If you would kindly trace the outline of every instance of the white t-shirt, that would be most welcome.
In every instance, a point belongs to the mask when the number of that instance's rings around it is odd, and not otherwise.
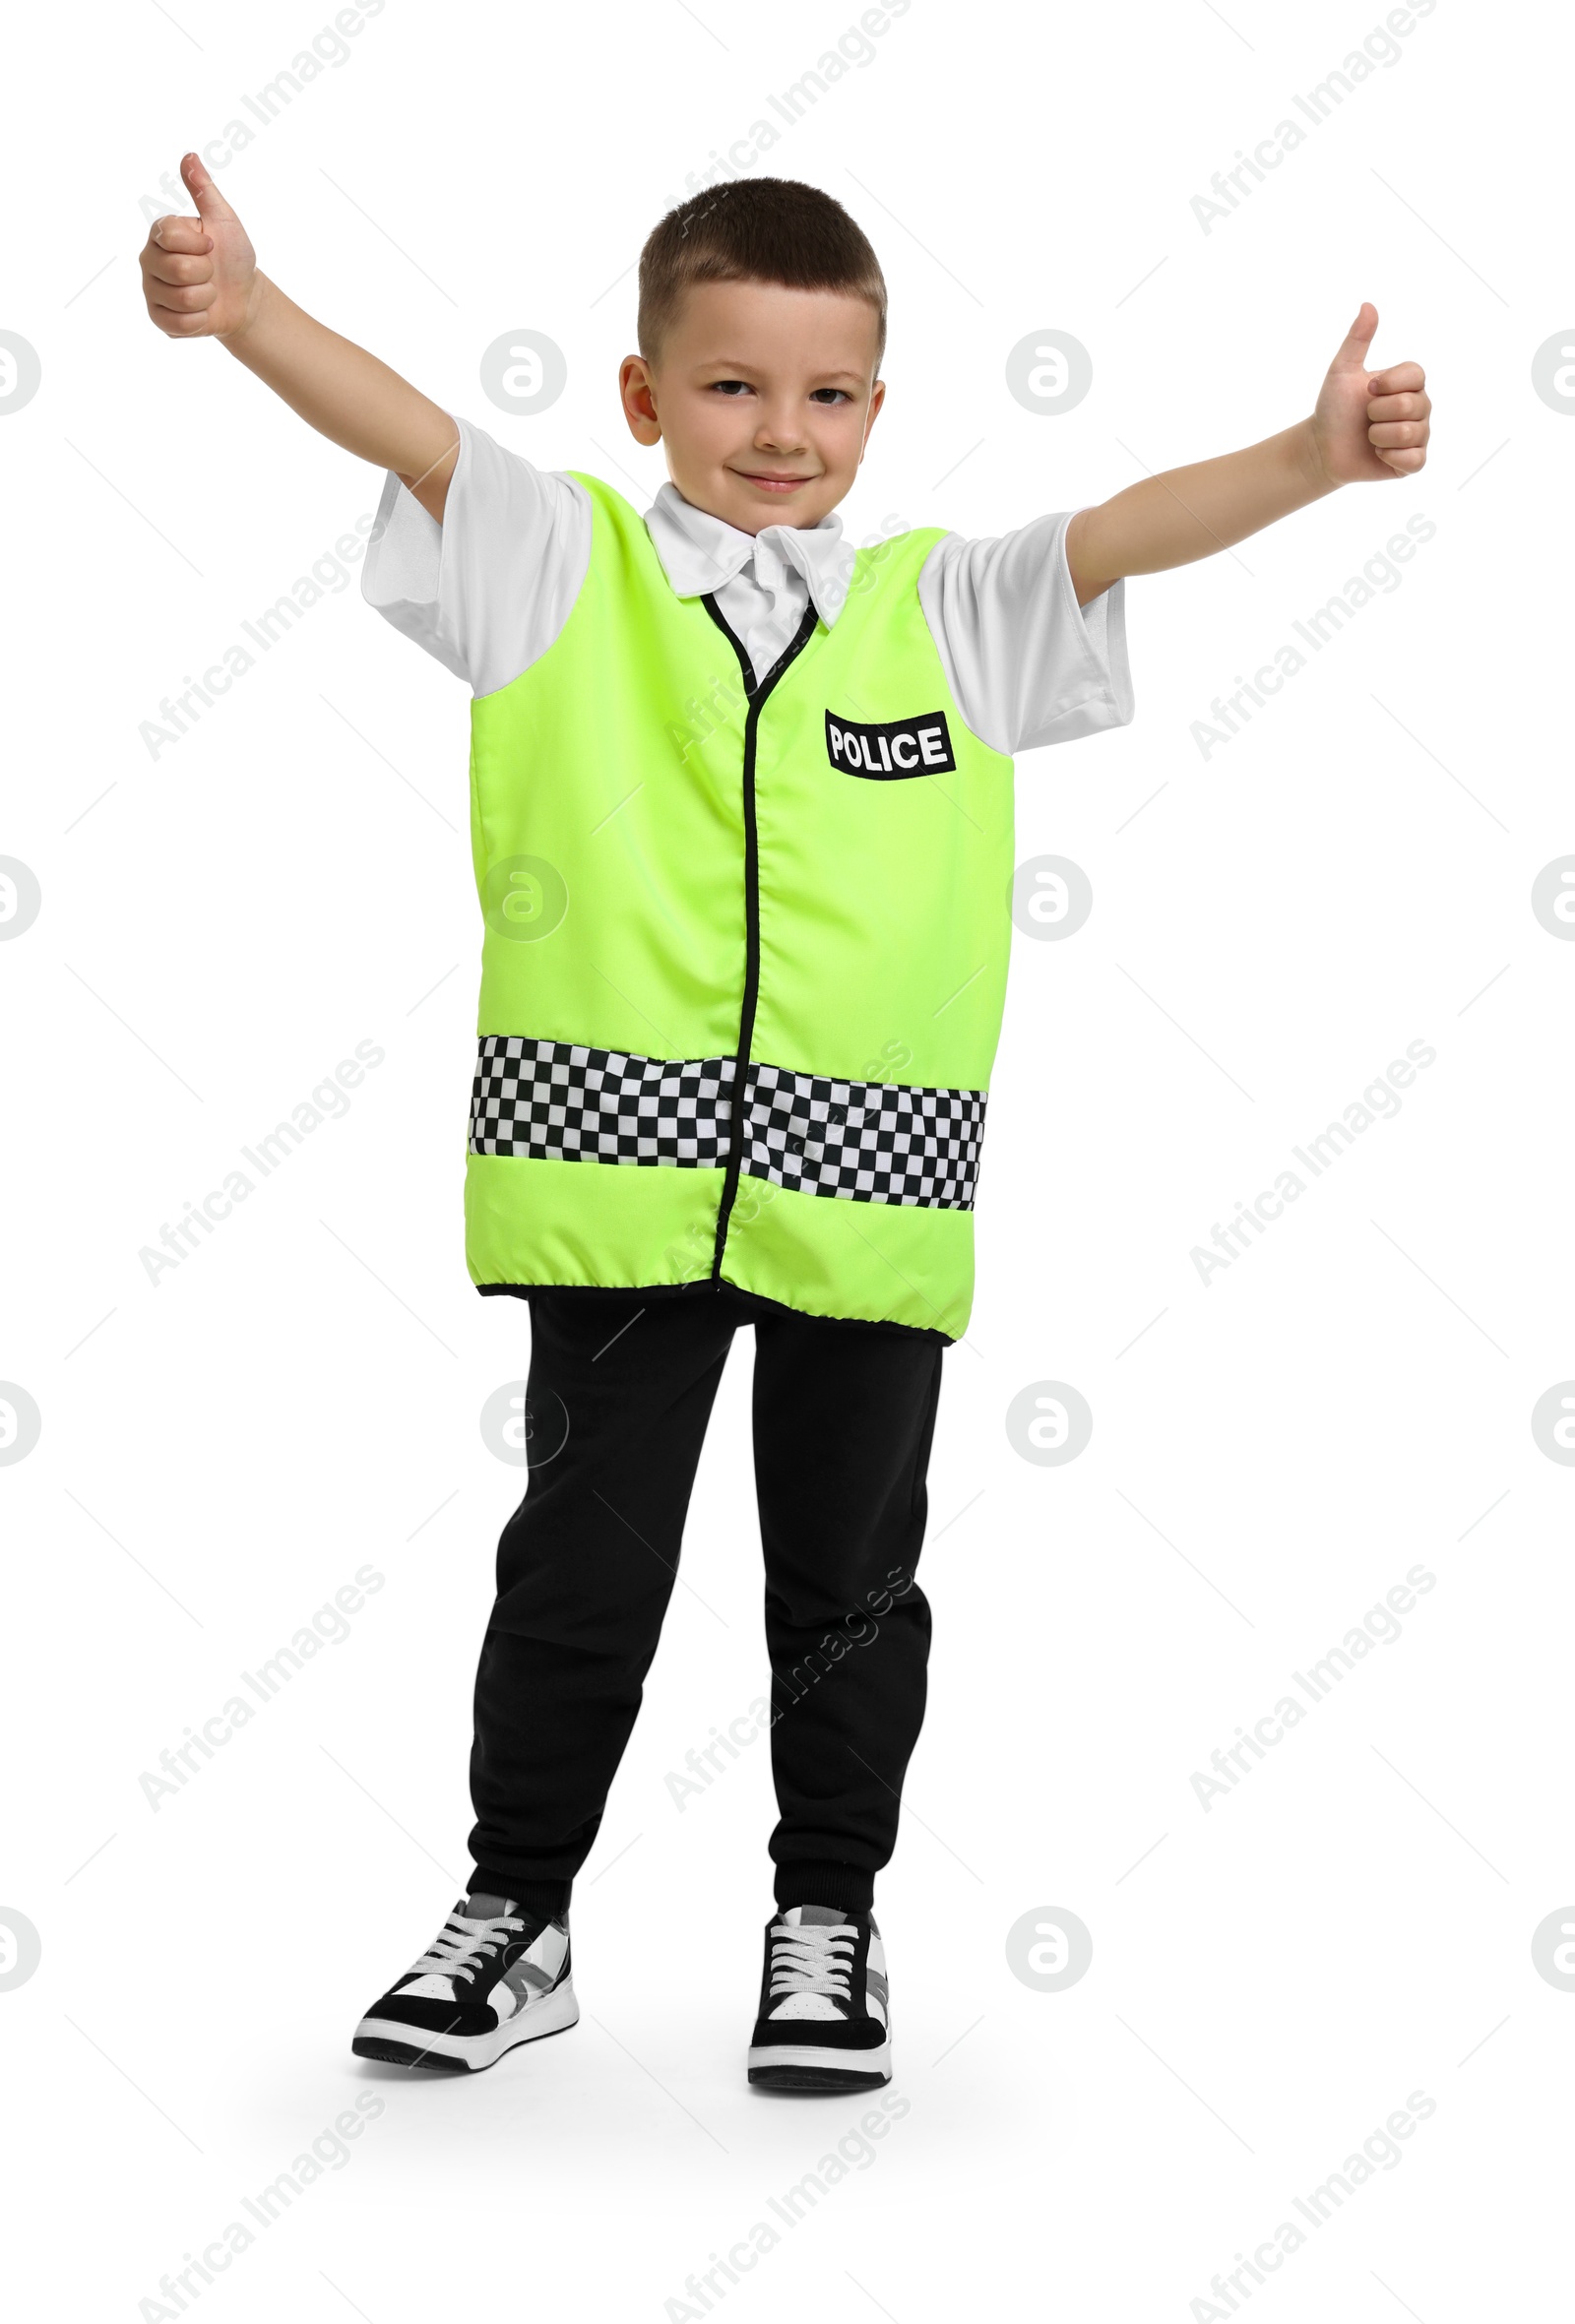
[[[543,655],[561,633],[589,568],[592,533],[590,497],[572,475],[539,470],[464,419],[455,418],[461,445],[440,526],[390,471],[361,579],[364,599],[482,696],[506,686]],[[949,533],[932,548],[920,572],[917,594],[954,698],[968,727],[991,748],[1009,754],[1120,726],[1134,716],[1120,581],[1080,609],[1065,562],[1066,512],[1040,518],[1000,537],[970,540]],[[793,635],[809,601],[829,627],[841,612],[855,558],[835,512],[807,530],[777,524],[751,535],[691,505],[667,481],[644,518],[665,574],[680,598],[711,593],[762,677]]]

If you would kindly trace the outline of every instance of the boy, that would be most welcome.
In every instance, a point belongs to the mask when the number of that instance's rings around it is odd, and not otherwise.
[[[472,685],[472,844],[484,922],[479,1041],[467,1162],[467,1264],[479,1290],[529,1299],[531,1478],[504,1536],[475,1694],[473,1875],[440,1935],[356,2028],[358,2054],[466,2072],[577,2020],[567,1933],[570,1885],[593,1843],[658,1640],[709,1411],[734,1329],[754,1325],[753,1430],[772,1686],[776,1885],[748,2079],[769,2089],[850,2091],[890,2081],[889,2006],[872,1882],[893,1852],[900,1786],[922,1717],[929,1611],[915,1581],[943,1350],[966,1329],[973,1288],[972,1210],[1011,936],[1012,753],[1129,722],[1122,580],[1209,555],[1348,482],[1416,472],[1424,463],[1430,405],[1415,362],[1367,373],[1376,310],[1363,304],[1307,418],[1271,439],[992,540],[911,531],[854,555],[832,512],[848,493],[881,404],[887,293],[873,250],[846,211],[815,188],[771,178],[722,184],[663,218],[641,255],[638,352],[619,371],[624,415],[638,442],[663,445],[670,476],[645,517],[594,476],[540,472],[309,318],[257,270],[246,234],[194,154],[180,163],[199,218],[160,220],[142,255],[150,315],[170,338],[214,336],[325,435],[389,471],[362,589],[370,603]]]

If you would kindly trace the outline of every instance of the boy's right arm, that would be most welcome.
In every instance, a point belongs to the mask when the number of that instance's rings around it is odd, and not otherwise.
[[[376,357],[318,323],[259,272],[247,233],[194,152],[180,162],[181,175],[197,206],[198,219],[167,217],[156,222],[141,256],[147,306],[153,322],[171,339],[215,337],[318,431],[372,465],[392,471],[440,524],[460,442],[451,416]]]

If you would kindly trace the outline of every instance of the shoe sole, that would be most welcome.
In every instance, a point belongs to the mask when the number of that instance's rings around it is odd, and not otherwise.
[[[367,2017],[360,2022],[350,2042],[353,2055],[426,2071],[462,2073],[485,2070],[514,2048],[570,2029],[579,2021],[578,2003],[571,1984],[567,1979],[552,1992],[489,2034],[468,2038],[433,2034],[423,2042],[414,2038],[418,2031],[398,2021]]]
[[[833,2093],[860,2092],[884,2087],[892,2078],[890,2041],[875,2049],[856,2052],[833,2052],[810,2045],[767,2044],[752,2046],[748,2054],[748,2081],[752,2086],[780,2091]],[[858,2065],[841,2066],[828,2063],[828,2059],[839,2055],[858,2058]]]

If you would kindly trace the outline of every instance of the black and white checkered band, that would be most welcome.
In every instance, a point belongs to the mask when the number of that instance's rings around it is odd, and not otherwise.
[[[470,1150],[479,1155],[721,1168],[728,1157],[735,1063],[731,1057],[673,1062],[551,1040],[485,1036],[479,1045],[470,1127]],[[982,1092],[833,1080],[752,1061],[748,1069],[743,1172],[797,1191],[855,1200],[957,1209],[973,1208],[987,1099]]]
[[[750,1063],[743,1166],[749,1175],[808,1193],[900,1204],[960,1209],[973,1208],[986,1100],[983,1092],[840,1081],[808,1076],[766,1064]]]
[[[728,1147],[733,1058],[671,1062],[551,1040],[488,1036],[480,1040],[472,1096],[469,1146],[473,1153],[546,1159],[716,1167],[724,1165]]]

